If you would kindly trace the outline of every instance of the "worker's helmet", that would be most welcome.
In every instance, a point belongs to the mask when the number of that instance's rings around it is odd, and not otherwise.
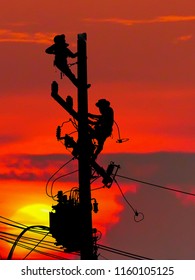
[[[95,105],[100,108],[103,107],[109,107],[110,106],[110,102],[108,100],[104,99],[99,99],[97,103]]]
[[[57,43],[64,43],[65,41],[65,35],[63,34],[59,35],[56,35],[54,38],[54,42]]]

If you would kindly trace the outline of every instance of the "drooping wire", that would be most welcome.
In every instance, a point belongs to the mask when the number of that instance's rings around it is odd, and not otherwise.
[[[128,138],[121,138],[120,131],[119,127],[116,121],[114,119],[114,122],[117,128],[118,135],[118,139],[117,139],[116,143],[121,143],[126,142],[130,139]]]
[[[182,191],[177,189],[171,188],[156,184],[140,180],[136,179],[121,175],[115,175],[118,177],[122,178],[136,182],[148,185],[159,188],[164,189],[166,190],[175,192],[184,194],[186,195],[195,196],[195,194],[193,193]]]
[[[52,198],[52,194],[50,195],[49,196],[48,189],[48,185],[52,178],[63,168],[73,160],[76,158],[74,157],[72,158],[64,164],[55,172],[54,173],[48,180],[46,184],[46,192],[47,196],[48,196]]]
[[[125,196],[121,188],[116,179],[114,179],[114,180],[118,187],[123,198],[128,205],[134,213],[134,220],[135,222],[139,222],[143,220],[144,218],[144,214],[141,212],[139,212],[136,210],[134,208],[129,202]]]
[[[53,192],[53,187],[55,182],[60,179],[69,175],[71,175],[79,171],[77,170],[79,169],[73,171],[62,175],[53,180],[51,187],[51,196],[54,201],[56,196],[56,194],[54,197]]]

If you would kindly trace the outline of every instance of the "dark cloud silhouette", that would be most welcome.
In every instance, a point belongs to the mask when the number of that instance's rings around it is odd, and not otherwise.
[[[0,144],[2,145],[6,145],[10,143],[13,143],[21,141],[23,138],[22,136],[18,134],[19,135],[15,134],[1,134],[0,137]]]
[[[157,153],[135,154],[131,153],[115,154],[103,154],[98,157],[97,162],[105,168],[112,161],[120,165],[119,174],[140,180],[148,180],[152,183],[162,185],[176,185],[181,189],[187,191],[195,185],[194,171],[192,167],[195,161],[195,153],[159,152]],[[57,169],[71,159],[71,155],[65,154],[47,154],[49,155],[39,154],[34,155],[26,154],[17,154],[13,155],[1,155],[1,162],[8,173],[15,172],[16,175],[26,171],[30,174],[34,173],[35,175],[41,172],[47,174]],[[76,159],[66,166],[66,170],[69,172],[73,168],[77,168],[77,161]],[[121,182],[126,182],[128,181],[122,178],[117,178]],[[37,177],[37,181],[41,178]]]
[[[3,167],[0,173],[0,180],[9,180],[36,181],[46,181],[63,165],[68,161],[71,160],[71,156],[59,154],[41,155],[14,154],[16,155],[1,155],[2,168]],[[66,165],[58,175],[66,174],[66,173],[71,171],[77,169],[76,161],[72,161],[70,164]],[[74,181],[75,177],[74,176],[69,178],[69,180]]]
[[[126,153],[120,154],[116,154],[102,155],[100,162],[103,163],[107,163],[111,160],[120,165],[119,173],[123,175],[142,180],[152,180],[153,183],[160,184],[176,184],[182,187],[182,183],[186,186],[190,186],[195,184],[194,172],[193,167],[195,160],[195,153],[165,152],[158,152],[156,153],[135,154]]]

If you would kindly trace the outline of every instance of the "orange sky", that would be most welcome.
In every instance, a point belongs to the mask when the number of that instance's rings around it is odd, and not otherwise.
[[[1,186],[1,215],[7,217],[23,221],[24,216],[20,210],[29,205],[45,205],[50,208],[53,202],[45,195],[45,185],[47,180],[64,161],[56,155],[70,155],[55,138],[56,127],[69,119],[68,114],[50,97],[50,84],[55,79],[59,84],[59,91],[63,98],[70,94],[74,100],[74,107],[77,111],[77,93],[75,88],[65,76],[61,81],[59,72],[53,67],[53,57],[45,54],[45,49],[52,44],[54,35],[64,33],[72,51],[77,50],[77,33],[87,32],[88,80],[92,85],[89,91],[89,112],[98,113],[95,103],[100,98],[108,98],[115,113],[115,120],[119,126],[121,138],[129,138],[128,142],[117,144],[118,135],[115,125],[112,138],[106,141],[103,154],[107,157],[100,160],[105,167],[115,156],[111,153],[116,153],[116,158],[125,161],[119,162],[123,167],[120,172],[129,176],[128,166],[134,171],[134,175],[142,176],[150,181],[156,180],[160,184],[165,176],[165,185],[174,184],[180,188],[180,182],[170,181],[160,168],[164,165],[163,156],[143,166],[143,170],[138,172],[142,160],[133,167],[124,155],[136,154],[137,157],[160,152],[179,153],[182,162],[181,152],[188,156],[195,153],[195,125],[193,116],[195,100],[195,83],[194,79],[195,59],[194,47],[195,39],[195,4],[193,0],[167,1],[143,0],[139,3],[131,0],[102,1],[94,2],[89,0],[65,2],[61,1],[42,1],[36,6],[33,0],[19,2],[11,0],[1,7],[0,32],[0,58],[2,69],[0,79],[1,89],[1,120],[0,124],[1,162],[0,182]],[[108,201],[109,211],[103,206],[96,222],[104,233],[104,240],[109,244],[117,240],[111,235],[111,228],[121,224],[126,216],[125,208],[115,188],[111,193]],[[173,164],[167,163],[174,176],[181,172],[178,160],[174,159]],[[180,179],[183,186],[193,191],[194,183],[193,178],[190,183],[185,175]],[[179,200],[177,207],[180,212],[186,205],[183,198],[173,198]],[[124,190],[130,195],[132,191],[132,185],[124,186]],[[105,204],[105,198],[102,192],[99,199],[101,205]],[[193,166],[193,161],[190,156],[186,161],[188,166]],[[171,200],[171,195],[165,198],[165,202]],[[107,213],[101,223],[103,211]],[[186,252],[186,256],[195,257],[190,253]],[[156,257],[167,256],[159,253]],[[0,242],[0,247],[5,245],[5,242]],[[71,69],[76,73],[76,66]],[[189,211],[194,207],[192,202]],[[143,203],[143,198],[137,195]],[[32,211],[28,209],[27,216]],[[106,154],[111,154],[111,159]],[[56,156],[52,161],[52,155]],[[28,223],[34,224],[33,220]]]

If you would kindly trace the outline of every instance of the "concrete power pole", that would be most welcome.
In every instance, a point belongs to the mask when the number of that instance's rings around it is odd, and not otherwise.
[[[79,168],[79,192],[81,212],[81,259],[86,260],[90,260],[94,259],[93,245],[92,222],[92,215],[90,181],[91,172],[90,161],[90,157],[89,152],[90,142],[88,130],[88,97],[87,74],[87,58],[86,43],[87,37],[86,32],[82,34],[78,34],[78,39],[77,43],[78,51],[78,144],[79,156],[78,160]]]

